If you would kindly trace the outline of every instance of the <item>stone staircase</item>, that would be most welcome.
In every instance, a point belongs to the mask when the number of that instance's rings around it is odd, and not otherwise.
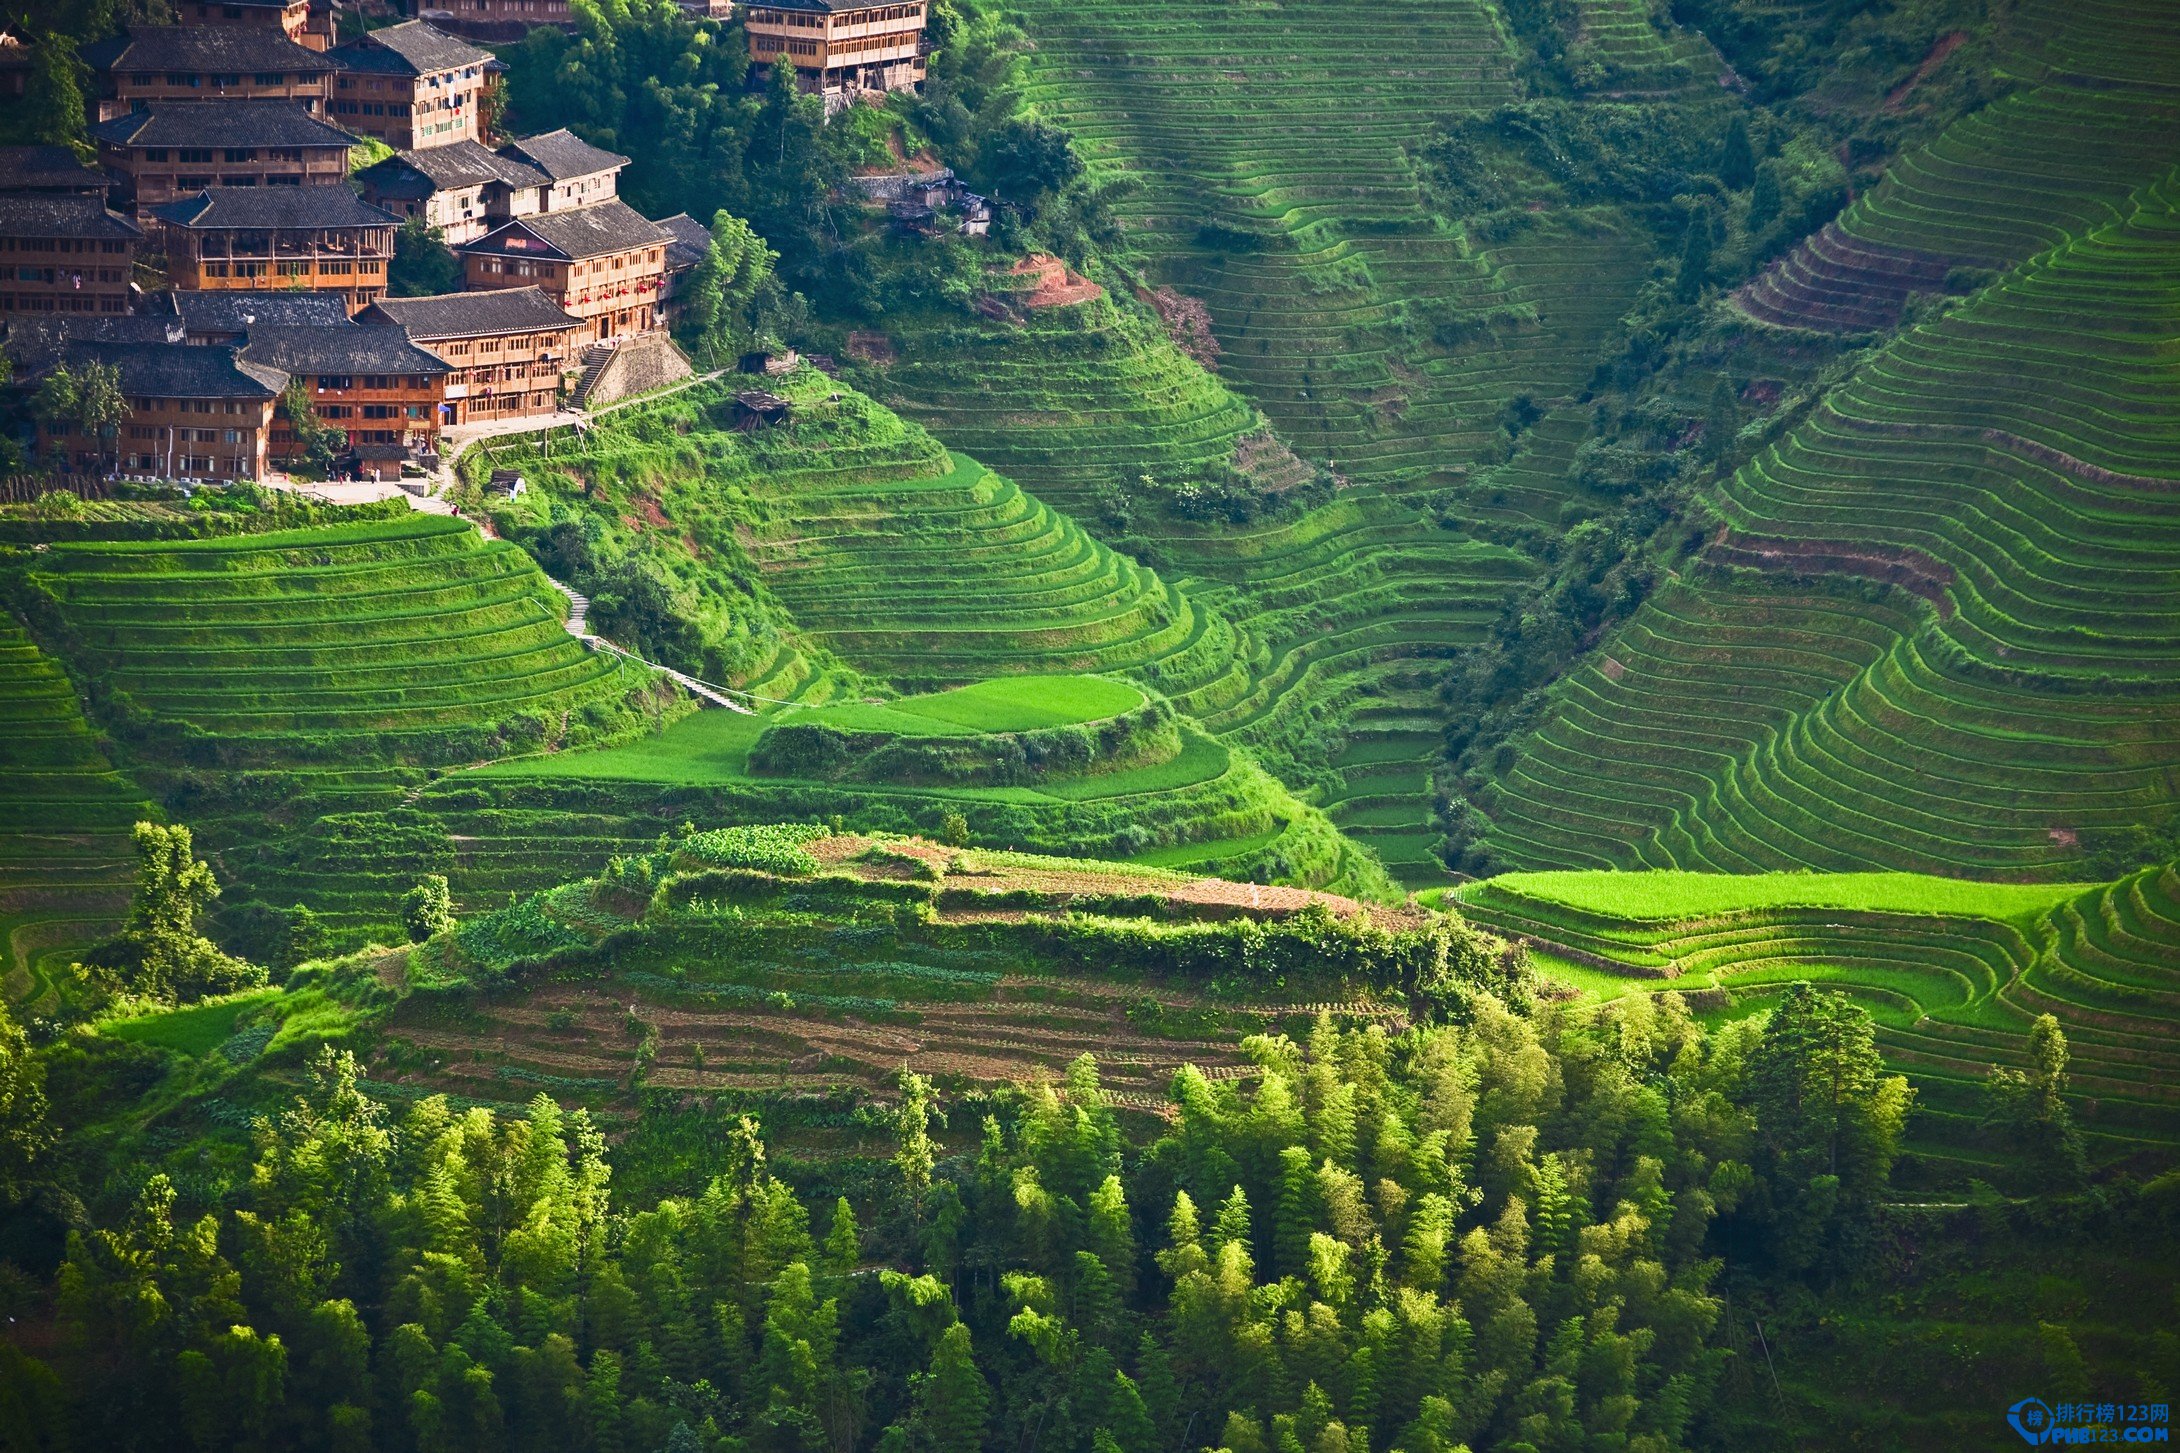
[[[583,409],[599,379],[617,351],[618,340],[588,344],[581,352],[582,371],[569,399],[569,408]]]

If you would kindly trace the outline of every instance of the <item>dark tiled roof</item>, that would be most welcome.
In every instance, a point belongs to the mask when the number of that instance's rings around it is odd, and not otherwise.
[[[406,298],[382,297],[361,315],[365,321],[377,316],[404,329],[412,338],[421,340],[537,331],[572,326],[579,321],[560,309],[536,287],[527,287]]]
[[[409,21],[376,30],[334,48],[328,55],[342,69],[400,74],[421,75],[481,64],[491,59],[490,54],[422,21]]]
[[[558,181],[589,175],[627,165],[629,158],[591,145],[564,128],[555,131],[513,141],[502,147],[501,152],[531,163],[553,180]]]
[[[495,152],[472,140],[464,140],[443,146],[400,152],[356,174],[371,186],[389,195],[409,195],[404,184],[412,178],[423,185],[418,195],[429,195],[433,190],[465,187],[495,181],[514,187],[542,187],[549,179],[541,172],[516,159]]]
[[[109,185],[103,174],[80,163],[68,148],[56,145],[0,146],[0,191],[79,191],[103,194]]]
[[[671,235],[623,203],[614,200],[588,207],[516,219],[461,250],[519,255],[525,250],[504,246],[509,232],[523,228],[571,260],[599,256],[670,240]]]
[[[447,364],[414,344],[399,329],[363,326],[346,322],[334,327],[253,327],[242,349],[243,360],[295,374],[342,373],[432,375],[448,372]]]
[[[669,266],[677,269],[695,266],[707,253],[711,240],[710,231],[688,214],[684,213],[659,220],[656,225],[670,234],[672,240],[667,245],[666,258]]]
[[[256,327],[335,326],[348,323],[347,302],[338,294],[308,291],[258,292],[215,292],[171,292],[162,296],[191,333],[240,333]]]
[[[142,235],[136,225],[110,211],[100,196],[79,194],[49,193],[41,194],[0,195],[0,236],[15,238],[78,238],[133,239]]]
[[[290,377],[279,368],[242,360],[234,347],[163,343],[90,341],[69,343],[65,356],[71,364],[94,362],[119,367],[123,393],[139,397],[265,399],[275,397],[286,387]]]
[[[299,102],[276,99],[227,99],[204,101],[152,102],[146,110],[120,116],[94,126],[91,134],[98,140],[122,147],[289,147],[348,148],[358,140],[348,133],[308,115]]]
[[[23,317],[12,318],[6,327],[5,352],[16,364],[18,379],[35,375],[60,359],[71,345],[92,342],[145,344],[184,343],[185,333],[179,319],[154,316],[79,316]]]
[[[175,72],[208,73],[327,73],[337,68],[326,57],[291,40],[282,30],[265,26],[187,25],[183,26],[134,26],[125,34],[86,48],[82,58],[96,70],[117,74]]]
[[[168,222],[198,230],[264,229],[287,230],[399,225],[399,218],[365,202],[344,185],[308,186],[218,187],[148,209],[151,215]]]

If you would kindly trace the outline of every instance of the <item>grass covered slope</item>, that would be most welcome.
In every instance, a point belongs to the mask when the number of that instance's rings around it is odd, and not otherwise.
[[[28,567],[26,604],[90,687],[94,707],[135,745],[156,755],[202,765],[350,764],[462,760],[619,731],[665,699],[650,673],[609,654],[589,653],[563,629],[563,604],[519,548],[484,538],[466,521],[429,514],[183,541],[99,541],[53,545]]]
[[[1978,883],[1908,874],[1513,873],[1466,886],[1453,895],[1464,915],[1528,944],[1548,971],[1604,995],[1674,989],[1717,1011],[1760,1003],[1789,983],[1807,979],[1855,994],[1874,1014],[1886,1058],[1918,1084],[1923,1148],[1942,1159],[1973,1159],[1980,1086],[1994,1065],[2023,1065],[2030,1022],[2042,1012],[2057,1016],[2069,1040],[2076,1113],[2102,1156],[2168,1155],[2180,1137],[2180,1051],[2173,1048],[2172,1017],[2180,1012],[2180,871],[2167,864],[2107,885]]]
[[[2085,860],[2114,871],[2156,851],[2175,825],[2172,773],[2180,766],[2180,547],[2174,543],[2180,447],[2168,424],[2180,366],[2147,320],[2169,314],[2180,298],[2180,200],[2170,179],[2139,193],[2127,214],[2035,259],[1950,313],[1900,336],[1724,487],[1711,561],[1762,570],[1769,579],[1697,573],[1651,602],[1594,659],[1555,689],[1541,726],[1502,761],[1484,801],[1499,857],[1518,866],[1609,862],[1722,870],[1894,868],[1982,875],[2080,876]],[[1863,584],[1815,596],[1779,581],[1792,576],[1864,576]]]
[[[49,997],[51,971],[117,926],[127,908],[133,850],[129,830],[135,821],[154,815],[143,794],[113,763],[86,720],[69,679],[24,633],[13,616],[0,611],[0,928],[6,955],[0,966],[4,998],[20,1017],[36,1013]]]
[[[1169,485],[1201,478],[1208,470],[1235,463],[1263,423],[1256,411],[1175,344],[1148,310],[1107,296],[1080,303],[1026,311],[1019,319],[993,320],[962,314],[897,320],[888,335],[891,358],[854,375],[899,412],[941,434],[951,445],[1014,477],[1058,508],[1082,515],[1110,490],[1136,491],[1144,475]]]
[[[445,1089],[478,1099],[522,1102],[542,1088],[560,1098],[605,1103],[636,1087],[768,1097],[883,1094],[903,1064],[959,1088],[1055,1076],[1081,1053],[1095,1053],[1117,1102],[1151,1110],[1181,1063],[1242,1074],[1244,1034],[1300,1026],[1322,1009],[1397,1026],[1410,1006],[1393,967],[1400,936],[1432,933],[1431,917],[1410,907],[1372,921],[1353,900],[1109,863],[947,847],[926,839],[833,834],[820,827],[758,827],[696,833],[617,863],[604,875],[535,895],[412,951],[399,975],[410,995],[390,1021],[373,1071],[414,1094]]]

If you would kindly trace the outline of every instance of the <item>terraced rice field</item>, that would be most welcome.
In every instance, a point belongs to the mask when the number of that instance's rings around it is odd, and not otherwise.
[[[1748,870],[1804,866],[2064,877],[2086,838],[2166,822],[2180,753],[2180,546],[2180,445],[2165,422],[2180,368],[2154,324],[2180,299],[2180,190],[2170,179],[2141,191],[2125,215],[2029,262],[1947,317],[1901,335],[1802,425],[1740,472],[1722,492],[1728,528],[1711,556],[1780,573],[1864,575],[1896,586],[1893,604],[1827,603],[1816,620],[1787,588],[1691,582],[1655,602],[1556,694],[1561,709],[1505,763],[1486,804],[1502,856],[1519,865],[1610,863]]]
[[[1513,580],[1531,572],[1516,556],[1448,558],[1462,543],[1417,512],[1423,496],[1464,486],[1508,399],[1526,393],[1551,408],[1574,394],[1649,265],[1652,244],[1585,215],[1540,216],[1510,240],[1485,247],[1428,210],[1407,153],[1434,120],[1515,99],[1510,51],[1484,7],[1413,0],[1365,9],[1220,3],[1055,5],[1042,0],[1026,9],[1037,44],[1031,83],[1040,108],[1075,132],[1096,168],[1135,185],[1118,204],[1145,277],[1205,305],[1219,347],[1218,378],[1265,414],[1288,445],[1354,485],[1335,506],[1276,531],[1160,531],[1177,568],[1231,592],[1210,597],[1267,649],[1244,700],[1199,713],[1280,759],[1325,768],[1318,728],[1407,669],[1473,641]],[[1556,525],[1568,492],[1563,469],[1585,424],[1571,409],[1552,411],[1519,462],[1461,501],[1456,516]],[[1673,46],[1627,8],[1603,0],[1584,15],[1596,45],[1671,65]],[[996,440],[985,446],[1039,489],[1045,479]]]
[[[2014,67],[2035,82],[1962,119],[1891,166],[1885,180],[1743,291],[1739,302],[1753,317],[1788,326],[1847,332],[1892,328],[1911,294],[1957,291],[1947,280],[1955,267],[2009,269],[2084,232],[2126,216],[2130,195],[2168,168],[2180,142],[2180,33],[2154,7],[2059,4],[2030,5],[2016,23]]]
[[[1574,32],[1567,37],[1570,74],[1583,92],[1623,98],[1656,97],[1675,94],[1697,84],[1712,82],[1723,64],[1700,35],[1678,28],[1664,29],[1645,0],[1576,0]]]
[[[1169,485],[1201,477],[1208,467],[1236,460],[1244,440],[1263,430],[1262,416],[1174,344],[1148,310],[1102,297],[1082,304],[1032,311],[1019,321],[930,321],[898,330],[898,357],[886,365],[851,375],[904,416],[930,427],[952,445],[1020,481],[1057,509],[1083,514],[1101,491],[1139,492],[1144,474]]]
[[[469,759],[484,740],[549,742],[621,713],[628,698],[653,690],[651,674],[611,655],[589,653],[564,631],[559,598],[519,548],[483,538],[461,519],[419,515],[370,523],[179,542],[105,542],[55,545],[38,558],[28,577],[52,602],[60,631],[85,674],[98,681],[106,710],[141,727],[158,749],[232,764]]]
[[[1988,885],[1887,875],[1708,878],[1649,874],[1514,874],[1459,890],[1460,908],[1472,921],[1527,940],[1549,968],[1597,993],[1679,990],[1710,1010],[1757,1001],[1788,983],[1805,980],[1844,988],[1872,1009],[1885,1058],[1917,1083],[1919,1112],[1913,1135],[1927,1154],[1959,1159],[1980,1111],[1979,1086],[1994,1065],[2023,1065],[2027,1030],[2035,1015],[2052,1012],[2065,1027],[2071,1050],[2071,1091],[2078,1116],[2101,1156],[2113,1158],[2180,1142],[2180,1064],[2168,1027],[2180,1001],[2180,872],[2168,864],[2108,885]]]
[[[1174,1071],[1193,1062],[1215,1078],[1249,1073],[1238,1041],[1249,1032],[1299,1027],[1325,1009],[1398,1026],[1405,1010],[1362,997],[1340,1003],[1206,1000],[1185,989],[1123,975],[1069,971],[1041,949],[1021,905],[1034,900],[1047,914],[1116,894],[1174,895],[1207,917],[1275,917],[1312,899],[1302,892],[1197,881],[1173,873],[951,850],[925,840],[888,840],[882,858],[866,858],[872,839],[848,836],[809,844],[828,876],[783,890],[822,893],[835,912],[813,915],[801,900],[754,892],[747,901],[647,908],[640,936],[621,939],[604,968],[544,979],[532,993],[495,997],[472,1013],[410,1003],[391,1024],[383,1073],[423,1088],[519,1103],[541,1088],[594,1101],[616,1098],[633,1084],[645,1042],[643,1084],[671,1090],[815,1095],[886,1092],[902,1065],[962,1086],[1056,1079],[1077,1055],[1095,1053],[1105,1087],[1118,1104],[1159,1112]],[[629,928],[628,911],[585,883],[547,892],[462,936],[446,952],[457,957],[489,944],[529,952]],[[933,922],[910,926],[880,894],[907,862],[925,862],[950,885]],[[429,981],[449,968],[428,957],[411,964],[411,980]],[[852,906],[868,891],[879,914],[857,914]],[[1353,912],[1354,903],[1329,899],[1335,912]]]
[[[1238,694],[1246,677],[1236,655],[1242,644],[1232,625],[1144,567],[1108,549],[1066,517],[969,458],[954,456],[948,471],[932,476],[819,483],[771,480],[774,522],[756,533],[749,552],[806,634],[847,660],[906,689],[927,689],[1007,674],[1121,671],[1155,685],[1191,711]]]
[[[0,611],[0,935],[5,935],[4,998],[20,1013],[36,1013],[51,997],[51,975],[85,947],[119,926],[127,908],[134,855],[129,829],[135,821],[156,816],[140,789],[112,763],[83,714],[72,684],[56,662],[39,650],[12,616]]]

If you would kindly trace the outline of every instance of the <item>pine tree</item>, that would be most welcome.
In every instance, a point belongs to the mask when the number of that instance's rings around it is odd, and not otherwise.
[[[1695,302],[1708,284],[1712,254],[1712,220],[1708,208],[1698,206],[1691,211],[1684,238],[1675,285],[1675,300],[1684,304]]]
[[[934,1453],[975,1453],[982,1445],[989,1418],[990,1391],[986,1379],[975,1363],[969,1327],[957,1321],[941,1335],[927,1374],[918,1389],[920,1425]]]
[[[1732,119],[1722,141],[1718,169],[1719,179],[1731,190],[1738,191],[1748,188],[1756,176],[1756,158],[1746,117],[1737,114]]]
[[[898,1146],[894,1161],[902,1176],[903,1189],[913,1215],[920,1220],[935,1161],[935,1150],[928,1131],[931,1112],[930,1082],[904,1067],[900,1073],[901,1102],[895,1116]]]

